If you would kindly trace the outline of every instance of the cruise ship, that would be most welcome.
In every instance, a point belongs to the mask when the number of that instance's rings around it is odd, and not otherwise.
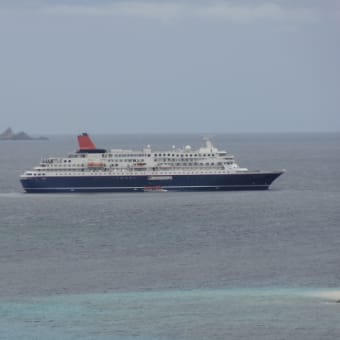
[[[28,193],[103,192],[155,192],[178,191],[216,191],[239,190],[263,190],[268,189],[272,182],[282,174],[285,170],[273,171],[253,171],[241,167],[234,161],[234,156],[225,151],[217,149],[209,139],[205,139],[205,145],[195,151],[190,145],[180,148],[173,147],[167,151],[154,151],[148,144],[143,150],[139,151],[120,149],[105,150],[97,147],[86,132],[78,136],[79,149],[65,157],[50,157],[41,161],[39,165],[21,175],[20,180],[24,190]]]

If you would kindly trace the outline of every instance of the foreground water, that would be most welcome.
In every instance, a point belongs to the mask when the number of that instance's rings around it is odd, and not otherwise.
[[[29,299],[18,302],[2,303],[0,309],[2,316],[0,323],[1,331],[9,338],[20,339],[120,339],[124,340],[137,339],[259,339],[337,339],[340,333],[340,310],[338,305],[334,304],[332,293],[320,290],[269,290],[233,289],[231,290],[210,290],[120,293],[68,295]]]
[[[267,170],[287,168],[287,172],[266,192],[188,193],[89,194],[31,195],[22,193],[17,176],[25,169],[37,164],[41,156],[65,154],[75,148],[73,137],[52,137],[51,142],[8,142],[0,143],[0,280],[0,339],[163,339],[336,339],[339,333],[340,305],[334,302],[339,300],[340,274],[340,212],[340,135],[302,135],[246,135],[216,136],[216,143],[233,151],[242,166]],[[97,136],[99,146],[138,147],[148,143],[171,147],[174,140],[182,145],[199,143],[199,136]]]

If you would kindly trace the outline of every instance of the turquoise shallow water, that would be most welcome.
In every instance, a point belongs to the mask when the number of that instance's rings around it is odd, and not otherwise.
[[[17,301],[2,301],[0,308],[1,322],[0,320],[1,339],[100,339],[127,340],[138,339],[142,340],[245,339],[336,339],[340,332],[340,304],[335,303],[335,296],[339,296],[340,290],[335,294],[326,289],[271,289],[243,289],[141,292],[68,295],[21,299]]]

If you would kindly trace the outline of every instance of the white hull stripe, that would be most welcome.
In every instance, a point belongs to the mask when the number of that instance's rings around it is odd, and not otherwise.
[[[149,186],[135,187],[62,187],[58,188],[54,187],[34,188],[25,188],[28,190],[82,190],[93,190],[114,189],[118,189],[116,190],[123,189],[136,190],[141,189],[150,188],[154,187],[151,185],[147,185]],[[247,185],[225,185],[203,186],[161,186],[162,189],[171,189],[192,188],[226,188],[231,187],[229,188],[236,187],[267,187],[270,185],[260,185],[251,184]]]

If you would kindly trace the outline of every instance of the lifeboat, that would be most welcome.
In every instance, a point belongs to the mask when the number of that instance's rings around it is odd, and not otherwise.
[[[89,162],[88,165],[89,168],[101,168],[105,167],[105,163],[99,162]]]
[[[139,170],[145,170],[146,168],[146,163],[142,162],[141,163],[137,163],[132,166],[134,169]]]

